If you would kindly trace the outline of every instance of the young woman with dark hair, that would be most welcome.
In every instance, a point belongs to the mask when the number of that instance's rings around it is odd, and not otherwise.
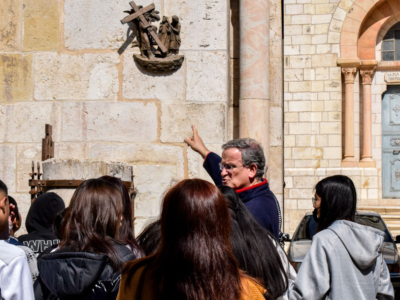
[[[133,219],[131,201],[128,190],[124,184],[121,179],[115,177],[107,176],[103,176],[98,179],[100,179],[110,183],[119,190],[122,196],[123,200],[123,213],[122,224],[120,228],[120,237],[123,242],[128,245],[137,258],[143,257],[143,251],[137,242],[134,236],[133,231]]]
[[[384,239],[384,233],[374,228],[358,224],[354,222],[356,212],[357,198],[355,186],[349,177],[341,175],[336,175],[322,180],[316,185],[316,198],[321,199],[317,233],[313,238],[311,246],[302,264],[295,282],[289,291],[289,299],[330,299],[334,300],[345,299],[394,299],[394,293],[388,269],[382,255],[382,246]]]
[[[124,263],[134,260],[136,257],[126,245],[124,237],[120,231],[124,213],[124,206],[121,193],[110,183],[101,179],[91,179],[82,183],[76,190],[66,211],[61,227],[61,240],[58,248],[54,252],[45,255],[39,260],[38,264],[40,275],[34,286],[36,300],[47,299],[70,299],[74,297],[78,299],[115,299],[117,295],[120,281],[120,271]]]
[[[230,242],[230,217],[224,197],[213,184],[199,179],[188,179],[180,182],[169,190],[163,199],[161,218],[161,243],[155,254],[132,263],[126,264],[123,270],[118,300],[132,299],[141,300],[165,299],[184,300],[225,300],[264,299],[263,294],[265,290],[252,279],[241,272],[232,253]]]
[[[231,218],[231,241],[233,252],[238,262],[240,269],[244,270],[249,275],[261,281],[268,292],[266,299],[287,299],[287,292],[289,281],[292,282],[296,279],[296,272],[290,264],[284,251],[271,233],[260,226],[248,210],[235,191],[231,188],[227,186],[217,186],[225,197],[229,210]],[[281,276],[276,275],[281,274]]]

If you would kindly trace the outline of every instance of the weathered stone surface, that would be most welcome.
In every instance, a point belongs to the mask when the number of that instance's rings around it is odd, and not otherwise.
[[[15,180],[16,158],[16,153],[15,146],[11,145],[0,145],[0,180],[1,180],[7,185],[9,192],[15,192],[16,188]]]
[[[32,68],[32,57],[30,54],[26,55],[14,54],[2,54],[0,57],[0,102],[6,102],[6,103],[22,101],[28,101],[32,99],[33,91]]]
[[[32,171],[32,161],[34,161],[35,171],[37,167],[37,162],[40,161],[41,163],[41,158],[42,154],[41,149],[42,149],[41,144],[35,143],[37,144],[19,144],[17,147],[17,186],[16,191],[22,193],[22,192],[27,193],[29,192],[30,188],[28,184],[28,180],[30,179],[29,173],[33,172]]]
[[[227,102],[228,81],[227,77],[228,75],[226,51],[210,52],[186,52],[187,66],[187,91],[186,100],[191,101],[216,101]]]
[[[123,88],[123,97],[130,99],[157,99],[163,102],[173,100],[184,100],[185,70],[186,60],[180,69],[174,72],[168,72],[156,75],[143,69],[134,62],[132,55],[132,53],[126,53],[124,57],[124,68],[123,73],[124,77]]]
[[[183,147],[167,145],[162,145],[145,143],[129,144],[120,144],[112,143],[114,144],[95,143],[89,145],[89,149],[88,151],[90,159],[102,159],[125,162],[132,164],[168,164],[170,165],[175,164],[177,167],[177,175],[180,179],[184,177],[184,162]]]
[[[65,19],[64,24],[65,46],[70,49],[106,49],[108,48],[117,49],[125,42],[129,26],[120,24],[120,20],[127,16],[124,10],[130,10],[129,1],[121,0],[87,0],[83,1],[77,0],[69,0],[64,3]],[[161,11],[161,0],[143,0],[135,3],[145,6],[154,3],[157,10]]]
[[[119,63],[119,58],[117,53],[107,54],[59,55],[56,53],[38,53],[35,57],[35,100],[99,100],[106,99],[113,100],[117,98],[118,89],[119,89],[117,64]]]
[[[130,142],[151,142],[157,140],[157,108],[155,103],[127,102],[71,102],[63,104],[63,114],[62,141],[95,141]]]
[[[138,191],[138,193],[135,199],[135,216],[149,218],[159,216],[160,212],[160,206],[163,195],[167,189],[179,181],[177,174],[177,170],[176,166],[160,165],[137,165],[133,166],[135,178],[135,186]]]
[[[26,103],[18,103],[11,105],[0,105],[0,143],[9,142],[22,142],[27,143],[31,142],[40,143],[45,134],[45,124],[51,124],[53,127],[53,141],[59,142],[59,130],[61,111],[61,105],[52,103],[38,103],[30,102],[28,106]]]
[[[86,159],[86,153],[88,146],[84,143],[57,143],[55,149],[55,158],[64,159]]]
[[[179,16],[182,26],[181,35],[182,43],[181,48],[182,50],[203,49],[209,50],[222,49],[227,49],[228,30],[227,26],[229,25],[227,10],[227,1],[223,0],[206,0],[200,1],[184,0],[180,1],[172,0],[165,0],[164,3],[165,15],[170,16],[176,15]]]
[[[213,181],[206,171],[203,166],[204,160],[199,154],[188,147],[187,150],[188,168],[189,172],[188,174],[189,178],[200,178],[209,181],[213,183]],[[222,151],[221,147],[222,143],[220,144],[208,144],[206,145],[209,150],[219,155],[221,155]]]
[[[224,104],[196,104],[174,105],[162,104],[161,129],[161,142],[183,142],[184,139],[192,135],[191,124],[195,125],[200,135],[205,143],[222,143],[225,139],[225,122],[226,108]]]
[[[131,173],[132,167],[125,163],[118,162],[89,160],[67,159],[68,160],[54,158],[47,160],[42,163],[43,167],[43,180],[71,179],[82,180],[101,177],[102,176],[107,175],[119,178],[124,181],[131,181]]]
[[[131,181],[132,166],[124,163],[105,161],[81,160],[73,159],[65,160],[56,158],[54,159],[46,160],[43,164],[43,180],[53,180],[58,179],[63,180],[70,179],[74,179],[78,180],[96,178],[106,175],[117,177],[124,181]],[[67,207],[68,206],[75,190],[75,188],[66,189],[66,188],[58,189],[50,189],[45,191],[53,192],[59,195],[64,201]]]
[[[0,51],[11,51],[19,49],[20,45],[20,30],[22,22],[20,22],[20,16],[22,8],[21,0],[0,0],[0,16],[1,14],[0,23]]]
[[[24,34],[23,47],[25,51],[38,51],[59,50],[59,28],[60,24],[59,0],[54,0],[50,1],[46,0],[24,0],[24,8],[23,12],[24,16]]]

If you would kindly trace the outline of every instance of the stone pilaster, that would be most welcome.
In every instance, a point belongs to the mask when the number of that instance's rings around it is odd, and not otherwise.
[[[362,159],[359,164],[360,167],[375,167],[375,162],[372,158],[372,122],[371,99],[371,86],[372,80],[374,73],[374,68],[372,68],[359,70],[362,78],[363,92],[363,136],[362,155]]]
[[[268,164],[269,155],[268,151],[269,147],[269,2],[264,0],[244,0],[240,2],[240,75],[239,126],[239,137],[250,137],[259,140],[263,145]]]
[[[355,157],[354,152],[354,82],[357,72],[357,67],[349,67],[347,68],[342,68],[342,72],[345,78],[345,147],[344,158],[342,162],[342,167],[355,167],[359,165]]]

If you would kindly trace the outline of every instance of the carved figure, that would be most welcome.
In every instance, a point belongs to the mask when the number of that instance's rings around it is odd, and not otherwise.
[[[148,32],[154,29],[150,23],[146,27],[141,20],[140,22],[139,20],[140,40],[140,46],[141,54],[143,57],[147,57],[150,59],[154,57],[153,53],[151,51],[151,44]],[[145,15],[146,20],[149,21],[147,17]]]
[[[132,47],[138,46],[140,50],[140,54],[134,54],[133,57],[136,63],[145,69],[155,72],[159,72],[174,71],[179,69],[184,61],[184,55],[178,55],[181,42],[180,34],[181,26],[178,16],[173,16],[170,22],[168,16],[164,16],[158,28],[151,23],[160,21],[159,11],[155,10],[155,5],[151,4],[144,7],[136,5],[135,1],[130,1],[130,5],[132,9],[124,12],[130,14],[121,20],[122,24],[130,23],[130,28],[136,35],[136,39],[132,43]],[[153,46],[156,46],[156,52]]]
[[[168,20],[166,16],[164,16],[161,23],[160,24],[159,28],[159,32],[158,34],[161,41],[167,50],[169,50],[170,43],[172,30],[171,25]]]
[[[179,49],[181,44],[180,33],[181,29],[181,25],[179,21],[179,17],[175,15],[172,18],[171,28],[172,28],[170,44],[169,49],[169,54],[176,55],[180,54],[179,53]]]

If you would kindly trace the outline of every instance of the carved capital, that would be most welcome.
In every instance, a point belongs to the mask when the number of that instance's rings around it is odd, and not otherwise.
[[[354,83],[355,77],[357,72],[357,68],[353,67],[348,67],[350,68],[342,68],[342,73],[344,74],[345,78],[345,84]]]
[[[365,85],[371,85],[373,76],[374,75],[375,69],[374,68],[372,69],[364,69],[360,70],[360,73],[362,77],[362,84]]]

